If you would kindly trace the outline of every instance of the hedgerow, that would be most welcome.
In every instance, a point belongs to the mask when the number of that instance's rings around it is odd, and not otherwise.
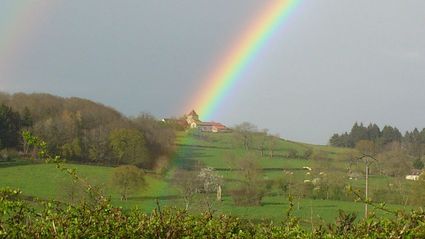
[[[75,206],[53,201],[27,201],[19,190],[3,189],[0,192],[0,238],[425,238],[425,215],[424,211],[398,212],[394,217],[382,218],[373,215],[367,219],[356,221],[355,215],[341,212],[335,223],[316,226],[313,230],[305,228],[299,219],[289,214],[283,217],[280,223],[253,223],[238,218],[225,215],[215,215],[208,212],[197,215],[191,214],[184,210],[173,208],[162,209],[159,205],[153,212],[148,214],[139,209],[128,211],[112,206],[108,201],[95,204],[83,203]]]

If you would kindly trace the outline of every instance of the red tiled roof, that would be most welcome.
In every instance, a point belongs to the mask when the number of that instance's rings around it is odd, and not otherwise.
[[[207,127],[208,126],[213,127],[213,126],[217,128],[218,129],[226,129],[226,125],[225,127],[223,124],[216,122],[203,122],[198,124],[199,126],[203,126]]]

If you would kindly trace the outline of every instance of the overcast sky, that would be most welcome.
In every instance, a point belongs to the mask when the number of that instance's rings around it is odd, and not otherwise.
[[[221,57],[268,3],[264,0],[169,0],[19,0],[23,4],[17,8],[15,16],[11,12],[17,0],[0,0],[0,68],[0,90],[10,92],[46,92],[62,96],[76,96],[86,98],[112,106],[127,115],[135,115],[141,112],[150,112],[159,118],[182,115],[186,106],[205,81],[207,76],[220,61]],[[349,130],[354,122],[375,122],[379,125],[391,124],[403,130],[425,127],[425,0],[304,0],[268,43],[225,100],[211,120],[220,121],[230,126],[244,121],[248,121],[288,139],[312,143],[325,144],[333,133]],[[17,33],[13,27],[23,30]],[[31,13],[18,13],[25,10]]]

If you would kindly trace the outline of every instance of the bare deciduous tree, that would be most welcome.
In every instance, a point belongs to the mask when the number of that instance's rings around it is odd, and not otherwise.
[[[174,184],[175,184],[182,195],[183,198],[185,202],[185,209],[188,210],[192,202],[194,197],[199,190],[199,189],[201,185],[200,179],[198,176],[198,171],[195,171],[179,169],[175,172],[173,179]]]
[[[248,150],[250,147],[252,142],[253,132],[254,134],[257,130],[257,127],[251,123],[247,122],[244,122],[240,124],[235,126],[234,129],[234,130],[236,137],[242,141],[244,149]]]

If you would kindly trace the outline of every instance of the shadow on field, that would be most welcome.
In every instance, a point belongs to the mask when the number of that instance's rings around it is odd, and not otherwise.
[[[179,147],[194,148],[198,148],[215,149],[233,149],[232,147],[216,146],[199,145],[189,144],[177,144],[175,145]]]
[[[166,200],[174,200],[182,198],[181,196],[177,195],[167,195],[163,196],[146,196],[134,197],[130,197],[127,199],[136,200],[144,201],[147,200],[156,200],[156,199],[165,201]]]
[[[260,171],[272,171],[270,172],[276,171],[281,172],[286,170],[287,171],[307,171],[307,169],[303,168],[285,168],[281,167],[283,168],[262,168],[257,170]],[[242,169],[238,168],[215,168],[216,171],[230,171],[228,172],[237,171],[242,171]]]
[[[264,202],[260,204],[263,206],[285,206],[290,205],[286,202]],[[334,205],[315,205],[313,202],[313,208],[317,209],[324,208],[335,208],[338,206]],[[304,204],[303,207],[310,207],[310,205],[306,204]]]
[[[205,149],[201,149],[188,147],[183,147],[177,154],[174,161],[176,166],[177,166],[184,169],[189,170],[193,169],[199,166],[200,160],[198,159],[211,157],[213,156],[205,152]]]
[[[0,159],[0,168],[12,167],[19,166],[29,165],[34,164],[38,164],[37,162],[29,160],[13,160],[1,161]]]
[[[288,205],[288,203],[280,202],[264,202],[260,205],[265,206],[277,206]]]
[[[314,208],[334,208],[338,206],[335,205],[314,205]]]

